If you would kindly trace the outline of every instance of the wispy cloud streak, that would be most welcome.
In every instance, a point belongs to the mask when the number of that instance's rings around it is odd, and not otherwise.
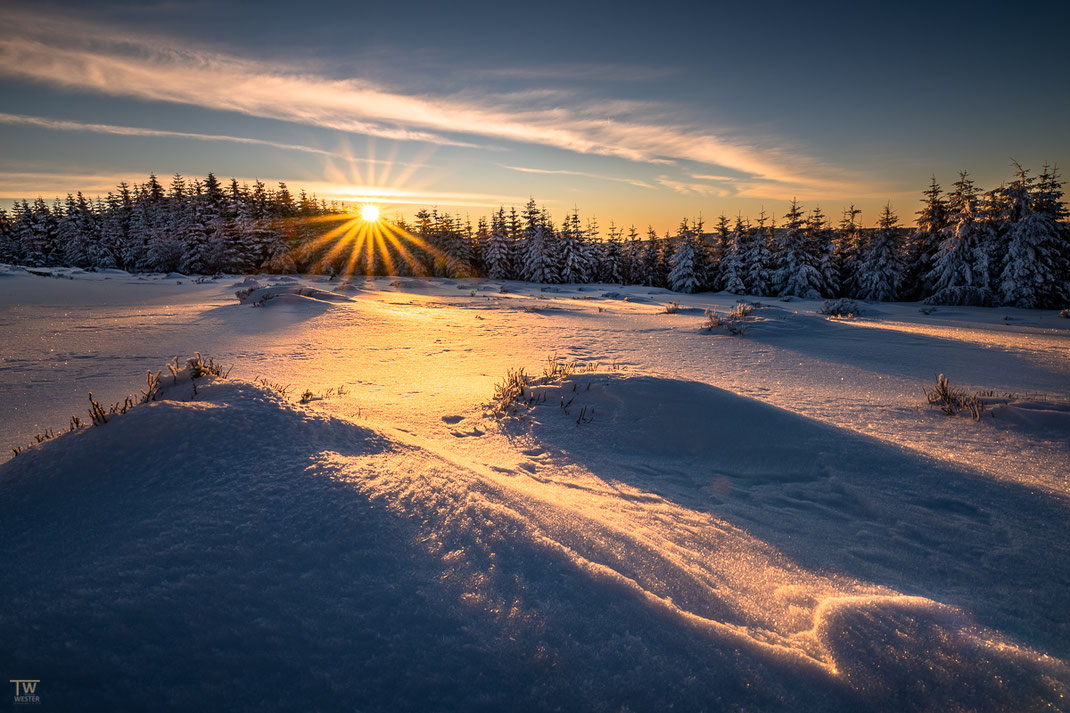
[[[649,189],[655,187],[650,184],[639,180],[580,171],[563,169],[542,169],[530,167],[524,167],[500,164],[504,168],[519,172],[533,174],[556,175],[565,175],[590,178],[599,180],[622,183]]]
[[[709,197],[724,198],[733,195],[733,191],[725,187],[709,185],[710,184],[675,180],[667,176],[659,176],[657,180],[659,184],[676,192],[685,195],[689,195]]]
[[[407,94],[364,79],[334,79],[317,75],[312,69],[301,69],[182,47],[163,39],[117,35],[109,29],[83,23],[26,18],[12,13],[2,17],[8,30],[0,32],[0,75],[72,89],[140,99],[181,103],[398,140],[414,140],[438,144],[473,145],[458,136],[491,138],[553,147],[574,152],[614,156],[640,162],[680,160],[728,168],[757,180],[809,185],[815,188],[838,189],[846,186],[842,172],[784,146],[757,139],[733,138],[701,126],[673,123],[668,108],[609,102],[565,103],[525,102],[484,95],[423,96]]]
[[[390,163],[394,165],[409,165],[398,162],[390,162],[359,158],[340,153],[305,145],[285,143],[248,137],[165,130],[63,120],[0,112],[0,123],[31,126],[53,130],[85,132],[123,136],[175,138],[214,142],[227,142],[296,151],[338,159],[363,163]]]

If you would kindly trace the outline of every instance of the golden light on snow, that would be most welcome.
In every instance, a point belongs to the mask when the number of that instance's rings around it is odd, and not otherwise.
[[[360,213],[364,221],[369,222],[375,222],[379,220],[380,212],[378,206],[371,204],[366,204],[361,208]]]

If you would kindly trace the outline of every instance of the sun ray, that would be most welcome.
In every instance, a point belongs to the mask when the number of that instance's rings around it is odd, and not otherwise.
[[[344,251],[347,245],[353,242],[355,236],[359,230],[359,225],[355,220],[347,224],[349,228],[341,238],[322,256],[317,265],[317,271],[322,272],[329,268],[332,261],[340,254]]]
[[[387,274],[395,274],[393,256],[386,244],[384,237],[384,232],[381,225],[377,224],[374,227],[377,247],[383,259],[384,267]]]
[[[371,139],[362,158],[353,155],[347,141],[343,141],[339,151],[351,155],[350,161],[325,161],[325,177],[330,183],[347,187],[340,209],[329,215],[286,218],[282,221],[293,237],[288,255],[294,264],[303,265],[316,272],[327,272],[347,279],[358,273],[370,275],[402,271],[416,275],[436,274],[444,268],[454,274],[472,274],[471,266],[458,264],[441,249],[404,228],[399,218],[391,220],[384,216],[399,205],[413,203],[422,181],[413,181],[414,174],[434,152],[434,148],[426,149],[419,162],[398,161],[400,146],[395,144],[382,151],[383,159],[376,159],[377,143]]]

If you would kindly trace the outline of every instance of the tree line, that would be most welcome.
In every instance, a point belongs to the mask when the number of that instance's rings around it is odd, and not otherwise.
[[[211,173],[203,180],[188,181],[177,173],[166,190],[152,174],[146,183],[131,186],[124,182],[104,198],[88,199],[80,192],[49,204],[42,199],[17,202],[10,214],[0,208],[0,262],[38,266],[70,266],[91,269],[117,268],[132,272],[239,273],[265,269],[284,273],[298,268],[289,255],[292,247],[310,238],[308,229],[300,230],[305,220],[340,210],[301,191],[295,199],[283,182],[271,190],[258,180],[252,187],[233,181],[226,187]]]
[[[582,221],[575,209],[559,223],[533,200],[519,210],[502,208],[475,221],[435,210],[419,210],[411,223],[399,218],[385,222],[371,249],[340,249],[337,240],[321,240],[334,223],[352,217],[344,205],[326,203],[302,192],[295,198],[283,183],[271,190],[262,183],[222,185],[213,175],[190,182],[177,174],[166,191],[154,176],[139,186],[121,185],[102,200],[69,195],[65,202],[21,201],[10,214],[0,209],[0,261],[32,265],[67,265],[90,269],[119,268],[134,272],[233,273],[256,271],[428,275],[450,277],[480,276],[545,283],[599,282],[656,286],[682,292],[717,290],[760,296],[845,297],[875,301],[922,300],[935,304],[984,305],[1054,308],[1070,305],[1070,226],[1059,173],[1046,165],[1038,177],[1018,165],[1011,182],[983,192],[964,171],[946,194],[934,178],[923,194],[915,229],[904,228],[889,204],[871,229],[859,225],[860,211],[850,205],[835,224],[817,207],[807,211],[794,199],[779,220],[762,212],[755,220],[719,216],[708,231],[703,219],[683,220],[675,231],[664,235],[610,224],[603,235],[595,220]]]

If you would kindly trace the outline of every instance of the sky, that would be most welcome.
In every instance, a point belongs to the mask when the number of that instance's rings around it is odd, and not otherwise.
[[[166,2],[5,2],[0,8],[0,200],[105,193],[119,181],[141,182],[153,171],[166,184],[172,174],[280,182],[331,199],[380,202],[387,213],[408,216],[423,206],[474,217],[533,198],[559,220],[574,208],[600,223],[671,229],[685,217],[781,215],[792,197],[835,218],[852,202],[870,225],[887,202],[909,224],[932,175],[947,188],[966,169],[984,189],[1011,178],[1014,160],[1037,172],[1045,162],[1070,166],[1070,56],[1066,42],[1070,3],[908,2],[890,3],[774,2],[540,3],[346,2]]]

